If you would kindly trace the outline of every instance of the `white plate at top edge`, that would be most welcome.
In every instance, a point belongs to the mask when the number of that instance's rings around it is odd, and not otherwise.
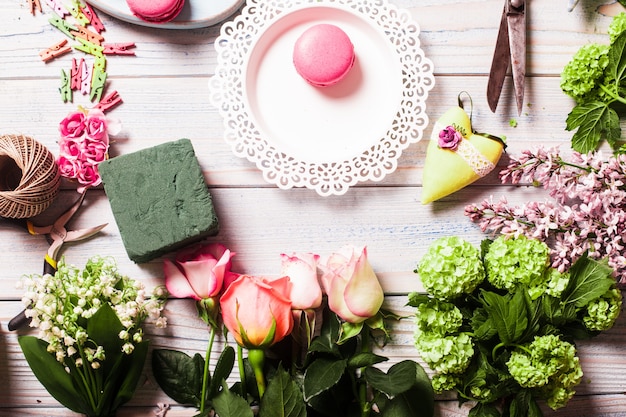
[[[232,15],[241,7],[245,0],[186,0],[183,9],[175,19],[169,22],[163,23],[153,23],[142,20],[133,15],[125,0],[85,0],[87,3],[111,16],[130,23],[148,27],[168,29],[192,29],[212,26],[223,21]]]

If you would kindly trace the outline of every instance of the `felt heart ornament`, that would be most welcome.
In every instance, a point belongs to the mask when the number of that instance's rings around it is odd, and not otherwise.
[[[450,109],[444,113],[434,125],[427,151],[423,175],[423,187],[421,199],[422,204],[427,204],[451,194],[485,176],[494,169],[502,154],[505,145],[501,139],[488,135],[473,132],[470,118],[461,106]]]

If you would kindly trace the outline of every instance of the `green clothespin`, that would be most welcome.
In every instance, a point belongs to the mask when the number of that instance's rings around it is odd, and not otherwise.
[[[77,28],[66,21],[60,17],[55,15],[48,20],[51,25],[55,27],[62,32],[71,39],[75,39],[75,36],[70,31],[77,31]]]
[[[104,88],[106,81],[107,75],[106,71],[104,71],[97,67],[94,67],[94,72],[92,78],[91,86],[90,99],[92,102],[95,101],[99,102],[101,98]]]
[[[75,39],[81,43],[72,46],[76,49],[92,55],[96,57],[103,56],[103,52],[104,48],[103,46],[97,45],[82,38],[76,37]]]
[[[72,100],[71,78],[62,68],[61,73],[61,79],[62,83],[59,89],[63,102],[71,102]]]
[[[85,26],[90,23],[88,18],[84,15],[76,2],[72,2],[72,5],[67,9],[70,13],[76,20],[80,25]]]

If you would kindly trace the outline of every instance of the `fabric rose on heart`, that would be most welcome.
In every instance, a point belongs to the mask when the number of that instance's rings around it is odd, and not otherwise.
[[[231,273],[231,259],[235,254],[223,245],[215,243],[204,245],[196,245],[178,253],[173,261],[165,259],[163,265],[166,286],[170,294],[179,298],[192,298],[197,301],[198,309],[204,321],[209,324],[216,325],[216,317],[219,310],[217,300],[222,291],[224,282]]]
[[[327,295],[329,308],[341,318],[347,322],[355,324],[361,323],[377,314],[383,302],[384,293],[376,275],[367,258],[367,251],[365,247],[358,249],[352,246],[345,246],[340,251],[329,256],[325,265],[320,266],[323,271],[321,279],[324,289]]]
[[[439,135],[438,142],[439,147],[445,149],[456,150],[463,137],[460,132],[457,131],[454,126],[448,126],[440,131]]]

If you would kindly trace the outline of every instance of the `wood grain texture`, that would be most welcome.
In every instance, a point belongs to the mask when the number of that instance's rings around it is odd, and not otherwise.
[[[232,269],[243,273],[273,275],[279,273],[281,252],[314,251],[326,256],[345,244],[367,245],[369,257],[387,295],[386,307],[409,316],[413,312],[405,307],[407,293],[423,289],[413,269],[432,241],[445,235],[459,235],[477,244],[486,236],[462,214],[465,205],[504,195],[513,203],[546,199],[545,191],[537,188],[501,186],[496,172],[507,164],[506,154],[494,172],[469,187],[428,206],[419,204],[427,139],[411,146],[399,157],[397,170],[378,183],[361,183],[342,196],[323,198],[307,189],[280,190],[264,181],[262,173],[246,160],[234,156],[223,137],[223,119],[208,99],[208,82],[217,64],[214,42],[221,27],[181,31],[134,26],[101,13],[107,42],[136,42],[136,57],[111,56],[108,61],[109,89],[118,91],[125,102],[108,115],[121,121],[123,130],[113,138],[111,157],[184,137],[191,139],[215,203],[221,226],[219,234],[208,240],[223,243],[236,252]],[[434,121],[457,102],[457,95],[464,90],[473,98],[472,119],[475,130],[507,137],[508,155],[518,155],[524,149],[538,145],[558,146],[568,155],[571,132],[565,131],[565,120],[574,103],[560,91],[560,71],[579,47],[590,42],[606,43],[610,17],[624,9],[612,0],[581,0],[573,13],[566,13],[566,0],[533,0],[529,2],[526,94],[523,113],[517,115],[510,78],[506,81],[497,113],[491,113],[484,98],[503,0],[389,0],[407,11],[420,26],[421,47],[434,64],[436,83],[428,96],[427,109],[431,122],[424,134],[429,139]],[[61,70],[69,70],[71,55],[43,64],[37,53],[65,37],[48,23],[51,11],[31,17],[26,0],[0,0],[3,25],[0,35],[0,133],[23,133],[32,136],[57,153],[58,122],[77,105],[91,106],[87,98],[75,92],[74,103],[62,103],[58,90]],[[51,398],[33,376],[17,344],[18,333],[8,331],[5,323],[22,309],[21,291],[14,286],[22,275],[40,272],[47,243],[43,237],[29,235],[0,219],[0,373],[5,381],[0,394],[0,416],[73,416]],[[626,413],[626,361],[622,352],[626,337],[626,317],[622,316],[611,331],[577,345],[586,376],[568,407],[554,412],[542,405],[546,416],[625,417]],[[121,271],[152,287],[163,283],[162,258],[138,266],[128,259],[104,191],[90,190],[84,205],[69,226],[74,229],[108,222],[106,229],[88,241],[65,246],[62,251],[68,262],[81,265],[93,254],[111,255],[119,261]],[[148,327],[153,348],[169,348],[203,354],[208,335],[190,300],[170,300],[167,309],[170,326],[161,332]],[[135,398],[118,416],[154,416],[158,404],[171,402],[155,383],[148,365]],[[392,340],[379,352],[390,358],[383,368],[406,358],[421,361],[413,345],[413,323],[410,317],[393,325]],[[64,182],[63,191],[53,206],[34,221],[43,223],[55,217],[77,197],[72,183]],[[437,417],[465,417],[469,410],[448,395],[437,398]],[[167,417],[194,416],[192,409],[173,405]]]

